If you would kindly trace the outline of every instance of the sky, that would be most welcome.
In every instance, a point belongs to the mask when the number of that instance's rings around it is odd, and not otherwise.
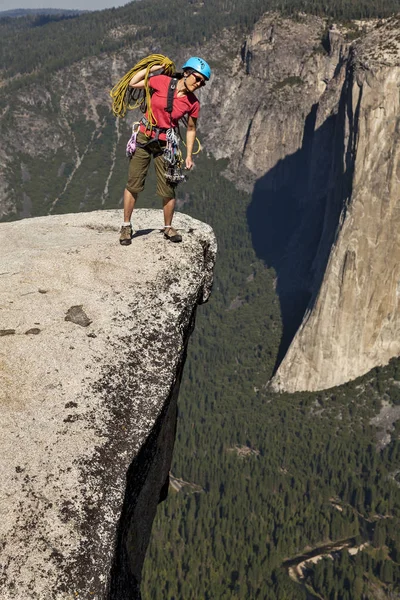
[[[77,9],[84,10],[96,10],[121,6],[128,3],[129,0],[0,0],[0,11],[15,9],[26,8],[32,9],[33,8]]]

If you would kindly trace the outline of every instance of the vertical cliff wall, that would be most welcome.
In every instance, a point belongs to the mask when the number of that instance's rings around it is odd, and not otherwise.
[[[400,353],[400,321],[399,298],[400,267],[399,216],[400,202],[399,183],[400,118],[399,95],[400,59],[398,36],[400,27],[396,18],[372,32],[355,46],[346,73],[334,135],[337,150],[327,182],[327,201],[323,213],[324,220],[321,238],[310,273],[313,277],[311,287],[313,293],[304,318],[272,382],[276,389],[289,391],[328,388],[357,377],[377,365],[384,364]]]
[[[285,19],[277,14],[266,14],[258,23],[243,45],[241,55],[233,62],[234,78],[225,73],[208,91],[205,106],[209,119],[206,123],[207,139],[216,155],[230,157],[227,175],[253,194],[247,214],[254,247],[259,257],[275,269],[283,323],[283,336],[279,356],[281,360],[300,325],[315,288],[321,283],[317,281],[327,263],[343,203],[342,187],[347,185],[343,167],[345,106],[349,84],[347,70],[350,44],[346,39],[346,31],[335,27],[328,29],[324,19],[304,15],[295,20]],[[208,131],[215,109],[219,119],[219,127]],[[228,143],[218,144],[221,135]],[[316,270],[316,256],[320,264]]]
[[[287,19],[276,13],[267,13],[256,23],[252,32],[239,46],[235,38],[231,40],[238,48],[237,56],[220,59],[211,85],[204,88],[201,124],[208,144],[217,158],[227,157],[231,160],[227,173],[233,180],[252,193],[255,181],[269,173],[269,179],[263,182],[264,189],[273,191],[281,188],[285,179],[287,187],[296,187],[293,179],[298,179],[298,173],[293,170],[293,162],[283,160],[294,155],[304,147],[306,125],[311,130],[315,117],[315,106],[320,100],[328,85],[335,77],[338,67],[346,58],[349,45],[336,29],[328,33],[326,20],[310,15],[299,15],[297,19]]]
[[[274,383],[275,389],[290,391],[327,388],[355,378],[399,353],[397,292],[398,272],[397,208],[398,196],[397,154],[398,82],[399,19],[359,24],[358,40],[350,44],[344,27],[326,29],[326,21],[311,17],[292,21],[275,14],[266,14],[258,23],[242,47],[241,57],[229,63],[235,77],[225,74],[207,93],[208,124],[206,128],[207,139],[216,155],[231,157],[227,175],[252,192],[252,201],[248,211],[248,220],[256,253],[275,269],[283,322],[283,336]],[[214,111],[218,114],[219,127],[212,129]]]
[[[211,228],[185,215],[176,215],[176,225],[183,230],[183,242],[177,246],[166,241],[158,228],[163,221],[161,211],[135,211],[136,236],[131,246],[122,248],[118,242],[119,210],[32,219],[0,225],[0,357],[1,455],[0,530],[2,547],[1,600],[92,598],[99,600],[138,600],[140,574],[157,502],[165,497],[175,433],[177,396],[189,336],[193,327],[197,304],[206,300],[210,292],[216,244]]]

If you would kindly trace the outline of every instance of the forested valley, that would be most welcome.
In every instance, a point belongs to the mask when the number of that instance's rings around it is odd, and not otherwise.
[[[274,291],[274,272],[258,260],[253,251],[245,214],[252,197],[239,191],[220,174],[225,164],[203,156],[180,195],[185,201],[182,211],[213,225],[220,246],[214,288],[210,304],[199,308],[196,327],[190,343],[179,400],[179,421],[171,476],[181,482],[179,492],[171,488],[168,500],[159,507],[144,571],[143,595],[144,599],[256,599],[281,600],[315,598],[358,600],[379,597],[377,591],[400,591],[400,420],[394,426],[390,442],[383,447],[378,444],[382,431],[370,422],[383,406],[400,407],[400,358],[341,387],[317,393],[272,394],[266,385],[273,371],[281,334],[279,302]],[[350,540],[353,547],[364,549],[352,556],[345,549],[307,569],[306,577],[299,583],[290,577],[285,562],[330,542]],[[153,207],[150,181],[144,203]]]
[[[312,598],[331,600],[364,600],[374,598],[400,598],[400,419],[400,367],[400,358],[340,387],[317,393],[273,394],[267,386],[274,369],[282,333],[279,299],[275,293],[276,273],[256,256],[246,217],[253,197],[239,190],[222,175],[227,164],[203,153],[196,161],[196,169],[179,189],[179,209],[213,226],[219,246],[213,293],[208,304],[198,309],[197,324],[189,345],[179,402],[179,417],[169,498],[159,506],[143,575],[142,591],[144,600],[236,600],[241,599],[292,600]],[[295,19],[299,10],[345,21],[354,18],[387,17],[400,9],[400,0],[334,0],[327,5],[319,0],[203,0],[141,0],[116,9],[66,18],[30,16],[0,19],[0,103],[33,82],[40,85],[51,73],[85,57],[113,51],[152,35],[156,39],[154,50],[173,55],[180,44],[194,49],[227,26],[243,35],[266,10],[278,10]],[[119,207],[126,166],[122,139],[109,197],[102,205],[95,194],[80,205],[79,180],[70,186],[68,199],[57,204],[54,213]],[[293,574],[292,565],[331,543],[340,548],[305,569],[301,577]],[[51,172],[51,164],[31,186],[39,198],[40,214],[45,214],[51,204],[44,194]],[[160,208],[154,193],[154,180],[150,178],[138,205]],[[86,177],[97,177],[102,166],[89,154],[84,162]],[[78,146],[92,132],[83,120],[74,126]],[[98,145],[111,146],[113,116],[103,115],[108,127]],[[24,52],[15,52],[16,36],[24,39]]]

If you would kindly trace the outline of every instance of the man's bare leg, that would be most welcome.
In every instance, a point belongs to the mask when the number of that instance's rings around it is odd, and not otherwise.
[[[164,222],[165,226],[171,226],[175,208],[175,198],[163,198],[163,200]]]
[[[164,224],[165,224],[164,231],[164,236],[171,241],[176,242],[182,241],[182,237],[175,229],[171,227],[175,206],[175,198],[163,198]]]
[[[121,228],[120,237],[120,245],[130,245],[132,237],[133,232],[131,224],[131,218],[132,214],[138,195],[139,194],[132,194],[129,190],[125,189],[124,192],[124,222]]]
[[[130,223],[132,214],[138,195],[137,193],[133,194],[128,190],[125,187],[123,199],[124,201],[124,222],[125,224]]]

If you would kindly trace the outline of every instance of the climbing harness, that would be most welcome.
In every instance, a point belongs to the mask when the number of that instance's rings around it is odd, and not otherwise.
[[[132,134],[127,144],[126,149],[126,155],[129,159],[130,158],[132,157],[136,149],[137,143],[137,135],[139,131],[140,126],[140,122],[134,122],[132,126]]]
[[[175,130],[172,125],[168,128],[153,126],[152,128],[149,121],[144,115],[139,124],[142,123],[146,129],[154,132],[155,136],[145,143],[137,142],[135,136],[134,141],[135,147],[145,148],[149,145],[159,141],[159,136],[161,133],[166,135],[166,145],[158,152],[153,152],[154,158],[163,155],[166,170],[165,171],[165,176],[168,183],[177,184],[187,179],[183,173],[184,161],[179,145],[180,141],[179,129]],[[178,80],[172,77],[168,88],[166,112],[169,112],[171,122],[172,116],[174,96],[175,91]],[[134,145],[130,143],[134,135],[134,131],[128,143],[127,150],[127,155],[132,157],[133,153],[128,155],[128,147]]]
[[[170,128],[165,128],[156,126],[150,127],[150,123],[147,118],[143,116],[140,122],[144,125],[146,132],[151,131],[155,132],[155,136],[150,139],[149,141],[144,144],[139,144],[141,143],[137,142],[137,146],[143,148],[152,143],[160,141],[159,138],[160,133],[164,133],[166,134],[169,129]],[[161,151],[160,154],[162,153]]]

